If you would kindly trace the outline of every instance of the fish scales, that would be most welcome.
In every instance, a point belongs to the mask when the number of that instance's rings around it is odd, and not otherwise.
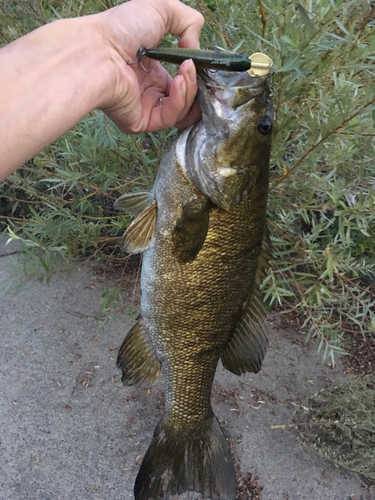
[[[269,84],[266,77],[221,77],[220,72],[209,77],[205,75],[199,79],[199,96],[203,117],[201,122],[182,132],[169,148],[161,163],[151,196],[137,194],[139,207],[135,211],[133,194],[125,195],[118,200],[117,205],[138,217],[129,228],[130,237],[125,234],[124,245],[128,251],[144,249],[141,282],[142,296],[140,321],[129,333],[120,350],[118,364],[122,368],[124,383],[137,383],[156,379],[161,370],[165,383],[165,412],[154,433],[153,440],[144,458],[135,485],[135,500],[157,499],[192,489],[212,499],[227,499],[235,497],[235,475],[229,448],[211,407],[211,388],[220,356],[224,366],[237,374],[259,370],[267,343],[262,302],[259,293],[259,285],[267,262],[265,230],[272,120]],[[147,218],[151,229],[141,232]]]
[[[166,413],[177,414],[174,424],[183,426],[195,416],[210,412],[210,393],[217,362],[233,331],[254,278],[263,235],[258,230],[258,237],[254,239],[254,227],[264,224],[265,212],[265,194],[262,190],[254,191],[230,213],[214,207],[210,209],[208,231],[202,248],[194,261],[183,264],[176,262],[171,242],[159,229],[159,225],[171,235],[176,220],[167,214],[181,212],[181,199],[191,195],[192,185],[185,192],[179,191],[176,196],[167,197],[163,191],[175,185],[187,184],[179,164],[173,171],[169,163],[165,162],[166,174],[170,176],[168,185],[159,186],[158,199],[163,200],[158,206],[160,219],[155,228],[155,246],[153,252],[147,251],[144,256],[141,284],[142,288],[142,317],[148,322],[151,341],[165,370],[166,388]],[[161,336],[159,330],[171,334]],[[185,387],[184,391],[176,391],[178,387]],[[175,298],[171,302],[171,291]],[[164,286],[167,281],[171,287]],[[166,178],[161,172],[161,179]]]

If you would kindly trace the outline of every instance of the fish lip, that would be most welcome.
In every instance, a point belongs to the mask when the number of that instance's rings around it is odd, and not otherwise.
[[[203,94],[203,98],[212,101],[217,101],[223,105],[233,109],[231,105],[236,89],[240,89],[249,92],[249,99],[244,104],[255,98],[264,92],[269,86],[269,75],[251,77],[247,72],[234,72],[230,73],[222,71],[214,71],[206,70],[203,72],[198,70],[198,83],[199,91]]]

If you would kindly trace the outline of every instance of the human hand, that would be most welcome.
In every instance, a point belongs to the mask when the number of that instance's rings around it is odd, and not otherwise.
[[[133,0],[97,15],[104,30],[105,38],[112,53],[112,58],[117,68],[116,82],[112,96],[101,108],[119,127],[125,133],[149,132],[172,126],[183,128],[197,121],[200,117],[200,110],[194,100],[197,89],[195,66],[191,60],[186,61],[180,66],[179,75],[173,79],[159,62],[144,57],[141,61],[147,72],[138,64],[127,64],[137,60],[137,51],[141,45],[150,48],[156,47],[167,32],[179,37],[179,47],[197,48],[199,44],[199,37],[204,21],[201,14],[176,0]]]

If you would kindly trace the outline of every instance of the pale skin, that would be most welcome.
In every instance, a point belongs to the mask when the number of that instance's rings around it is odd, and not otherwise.
[[[150,132],[170,126],[185,127],[200,119],[200,111],[194,100],[197,89],[195,67],[191,60],[185,61],[180,67],[178,76],[173,79],[158,62],[145,58],[141,59],[148,72],[138,64],[127,64],[136,61],[136,54],[141,45],[151,48],[156,47],[168,32],[179,37],[179,47],[197,48],[203,23],[201,14],[176,0],[133,0],[99,14],[79,18],[59,20],[44,26],[0,49],[0,181],[67,131],[94,109],[101,109],[113,120],[124,133]]]

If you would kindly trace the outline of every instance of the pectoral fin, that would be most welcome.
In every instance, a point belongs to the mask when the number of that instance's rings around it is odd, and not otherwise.
[[[151,205],[146,208],[130,225],[123,237],[123,244],[122,246],[123,250],[129,253],[134,254],[140,253],[144,251],[150,246],[154,233],[157,211],[157,204],[155,200]]]
[[[176,223],[172,235],[173,252],[182,263],[194,261],[203,245],[207,234],[209,221],[209,210],[207,198],[203,197],[186,201],[183,205],[181,216]]]
[[[262,249],[258,261],[258,266],[255,278],[255,285],[253,290],[243,309],[242,315],[239,321],[232,337],[221,357],[222,363],[224,367],[236,375],[240,375],[246,372],[259,372],[268,344],[266,317],[266,313],[262,297],[259,288],[261,282],[263,278],[270,259],[270,248],[268,231],[266,233],[263,240]]]
[[[127,385],[140,385],[146,381],[151,382],[156,381],[159,377],[161,372],[161,368],[160,364],[152,352],[145,337],[143,329],[143,320],[141,317],[139,320],[128,333],[120,348],[117,360],[117,365],[122,371],[122,381]]]
[[[136,217],[144,210],[153,203],[154,199],[152,194],[148,192],[136,192],[132,193],[127,193],[121,196],[115,201],[114,206],[116,210],[122,211],[132,216]]]

